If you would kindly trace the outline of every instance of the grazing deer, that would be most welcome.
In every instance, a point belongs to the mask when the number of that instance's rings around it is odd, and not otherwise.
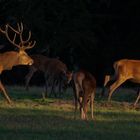
[[[0,30],[0,32],[4,34],[9,41],[9,42],[15,46],[20,50],[18,51],[8,51],[4,53],[1,53],[0,56],[0,73],[1,75],[2,71],[7,70],[11,70],[13,66],[22,65],[32,65],[33,63],[33,61],[28,55],[25,51],[27,49],[33,48],[36,42],[34,40],[33,44],[31,40],[29,43],[29,41],[31,37],[31,32],[29,32],[29,35],[27,40],[23,40],[23,25],[21,22],[21,25],[17,24],[18,25],[18,29],[14,29],[13,27],[8,24],[6,25],[4,31],[1,27]],[[5,97],[9,104],[10,102],[11,104],[11,100],[8,95],[1,81],[0,82],[0,88],[2,91]],[[9,36],[9,30],[13,32],[14,32],[14,37],[11,39]],[[18,42],[20,39],[20,42],[18,43],[16,43],[16,38],[18,34],[19,35],[19,39]]]
[[[109,91],[108,101],[112,100],[111,99],[112,93],[123,83],[127,80],[128,80],[135,83],[140,83],[140,60],[136,60],[122,59],[123,60],[116,61],[113,66],[114,66],[115,71],[115,75],[116,79],[114,83],[110,86]],[[140,98],[140,91],[139,94],[134,104],[135,107]]]
[[[62,83],[65,82],[69,79],[69,72],[67,71],[67,67],[64,63],[59,60],[55,58],[49,58],[45,56],[41,55],[37,54],[39,55],[31,55],[31,57],[34,61],[33,65],[29,66],[29,72],[26,76],[26,87],[25,85],[26,90],[28,90],[29,84],[30,81],[33,75],[36,71],[42,71],[44,73],[46,85],[45,86],[45,93],[47,93],[48,88],[51,84],[51,90],[50,94],[52,94],[54,91],[54,87],[56,84],[57,82],[59,85],[59,91],[60,91],[62,87],[61,86],[67,83]],[[56,97],[56,94],[55,95]]]
[[[87,114],[88,102],[90,102],[91,112],[91,116],[93,120],[94,115],[93,117],[93,105],[95,94],[96,85],[96,81],[94,77],[88,72],[86,71],[81,70],[73,74],[74,85],[75,93],[74,91],[75,103],[75,116],[76,114],[77,109],[78,105],[78,102],[80,106],[81,118],[82,119],[86,120],[87,118]]]

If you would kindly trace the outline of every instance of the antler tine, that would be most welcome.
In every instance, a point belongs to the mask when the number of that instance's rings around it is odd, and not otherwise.
[[[28,49],[29,49],[34,47],[36,43],[36,42],[35,40],[32,44],[32,40],[30,43],[29,41],[31,37],[31,32],[30,30],[28,36],[27,40],[23,40],[23,35],[22,37],[23,29],[23,24],[22,21],[19,25],[19,23],[17,23],[18,29],[14,29],[13,27],[8,24],[6,24],[5,29],[4,31],[1,27],[0,29],[0,33],[1,31],[4,35],[5,33],[5,35],[11,44],[12,44],[20,49],[25,49],[23,50]],[[14,37],[11,39],[9,36],[8,32],[8,28],[10,28],[14,33]],[[18,34],[19,36],[20,42],[16,44],[16,38]]]
[[[10,43],[11,43],[15,46],[19,48],[20,48],[18,44],[15,43],[16,33],[15,34],[13,40],[11,40],[8,34],[8,29],[9,25],[6,25],[5,32],[5,34]]]
[[[21,24],[21,28],[20,28],[23,33],[23,23],[21,22],[20,26]]]
[[[31,31],[29,31],[28,38],[29,39],[25,40],[22,39],[23,44],[27,43],[30,39],[31,37]]]
[[[11,26],[9,24],[5,25],[7,26],[13,31],[18,34],[20,34],[20,32],[16,30]]]
[[[23,26],[22,21],[19,26],[19,23],[17,23],[19,34],[20,40],[20,44],[23,44],[24,40],[23,42],[22,36],[23,30]]]
[[[16,36],[16,32],[13,39],[13,42],[15,42]]]
[[[22,33],[23,31],[23,23],[21,21],[20,26],[18,22],[17,24],[19,33]]]
[[[4,34],[5,34],[5,32],[0,26],[0,32]]]
[[[20,26],[18,22],[18,29],[19,31],[21,44],[25,44],[30,40],[31,36],[31,31],[29,31],[28,39],[27,40],[23,40],[23,35],[22,37],[23,29],[23,23],[21,21]]]
[[[29,42],[28,47],[24,47],[24,49],[30,49],[33,48],[35,45],[36,44],[36,41],[33,42],[33,44],[32,44],[32,41],[31,42]],[[31,44],[32,44],[32,45]]]

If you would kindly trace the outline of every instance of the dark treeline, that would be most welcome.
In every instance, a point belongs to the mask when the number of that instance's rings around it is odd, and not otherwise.
[[[104,75],[113,73],[112,65],[114,61],[120,59],[125,58],[140,59],[140,43],[139,39],[140,29],[140,9],[137,1],[109,0],[45,0],[0,0],[0,27],[7,23],[13,25],[17,22],[23,22],[26,30],[32,30],[32,38],[36,40],[37,42],[36,46],[31,50],[30,49],[29,54],[39,53],[46,55],[50,57],[58,57],[65,63],[66,63],[70,70],[74,70],[81,68],[86,69],[94,74],[97,79],[99,84],[101,84]],[[9,49],[9,45],[7,40],[1,35],[0,40],[0,44],[6,44],[5,49]]]

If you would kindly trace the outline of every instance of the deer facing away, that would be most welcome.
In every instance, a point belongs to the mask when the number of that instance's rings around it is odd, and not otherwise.
[[[90,102],[91,114],[92,119],[94,118],[93,113],[93,105],[95,94],[96,85],[96,81],[94,77],[88,72],[83,70],[81,70],[73,74],[74,88],[75,107],[75,114],[76,116],[77,106],[78,108],[78,104],[79,102],[81,117],[81,119],[85,120],[88,119],[87,116],[88,103]]]
[[[30,49],[30,48],[34,47],[34,46],[36,42],[34,41],[35,42],[30,41],[29,43],[29,41],[31,37],[31,32],[29,32],[29,35],[27,40],[23,40],[23,36],[22,38],[23,32],[23,25],[21,22],[21,25],[17,24],[18,25],[18,29],[14,29],[13,27],[8,24],[5,27],[5,29],[0,28],[0,32],[5,35],[7,39],[8,39],[10,43],[17,47],[20,50],[18,51],[8,51],[4,53],[1,53],[0,56],[0,73],[1,75],[2,71],[7,70],[11,70],[13,66],[22,65],[32,65],[33,63],[33,61],[28,55],[25,51],[26,49]],[[8,103],[11,103],[11,100],[6,91],[0,79],[0,91],[1,89]],[[11,40],[11,37],[9,37],[9,31],[10,31],[14,32],[14,36]],[[18,43],[16,43],[17,34],[19,37],[20,42]]]

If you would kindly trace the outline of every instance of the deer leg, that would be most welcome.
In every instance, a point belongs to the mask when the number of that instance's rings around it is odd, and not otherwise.
[[[31,69],[27,75],[26,74],[25,81],[26,79],[25,83],[26,82],[25,88],[28,92],[29,88],[29,83],[33,75],[36,71],[35,69]]]
[[[46,71],[44,75],[45,79],[45,89],[43,90],[45,90],[42,94],[43,99],[45,99],[48,95],[48,88],[50,84],[50,76]]]
[[[139,94],[134,104],[135,107],[138,102],[140,98],[140,92],[139,90]]]
[[[81,119],[84,120],[85,120],[86,117],[85,114],[83,107],[81,107]]]
[[[51,90],[49,95],[51,98],[53,93],[54,95],[54,83],[55,85],[54,79],[51,86]]]
[[[74,96],[75,106],[75,111],[74,116],[76,120],[76,116],[78,105],[78,101],[80,105],[79,93],[80,91],[78,85],[79,84],[75,84]],[[81,108],[81,105],[80,106]],[[80,109],[80,111],[81,111],[81,110]]]
[[[0,88],[2,91],[8,103],[11,104],[12,102],[5,89],[0,79]]]
[[[117,79],[118,80],[114,82],[110,87],[109,92],[110,90],[108,100],[109,102],[111,99],[112,93],[123,83],[128,79],[126,79],[119,77],[121,78]]]
[[[87,120],[88,120],[87,114],[88,104],[89,99],[89,95],[86,91],[83,97],[83,103],[82,101],[84,113],[83,117],[85,117],[82,119]],[[91,98],[91,97],[90,96],[90,98]],[[90,101],[91,101],[91,100],[90,99]]]
[[[59,96],[57,96],[58,94],[58,83],[56,82],[58,82],[56,78],[54,81],[54,85],[53,90],[55,91],[53,91],[55,98]]]
[[[78,106],[78,99],[77,95],[76,91],[77,93],[76,82],[75,84],[74,79],[71,84],[72,84],[73,93],[74,97],[74,103],[75,107],[74,110],[75,108],[74,115],[74,119],[76,119],[76,114]]]
[[[59,92],[59,96],[62,97],[63,95],[63,90],[62,87],[63,89],[63,84],[64,84],[62,80],[60,79],[59,78],[58,84]]]
[[[84,103],[83,112],[83,118],[84,120],[88,120],[87,113],[88,103],[86,102]]]
[[[45,83],[44,90],[42,93],[42,97],[45,101],[45,99],[47,95],[48,83],[48,81],[49,80],[45,79]]]
[[[53,93],[56,98],[56,94],[54,89],[55,89],[56,80],[53,78],[53,80],[51,80],[51,90],[49,96],[51,97],[52,95]]]
[[[75,108],[74,117],[76,120],[76,114],[78,106],[78,99],[76,97],[75,102]]]
[[[80,111],[81,119],[85,119],[85,115],[83,105],[83,97],[79,97],[79,99],[80,109],[79,107]]]

